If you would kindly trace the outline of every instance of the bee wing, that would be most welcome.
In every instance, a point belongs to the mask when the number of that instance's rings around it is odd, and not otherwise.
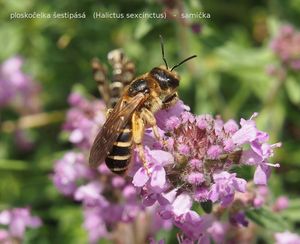
[[[90,153],[89,159],[89,163],[91,167],[97,167],[101,163],[102,163],[111,150],[113,146],[113,144],[117,139],[120,134],[122,129],[123,129],[130,119],[133,113],[136,109],[142,102],[144,98],[144,94],[140,93],[132,98],[128,99],[121,98],[115,106],[113,110],[110,114],[99,133],[97,135],[93,143]]]

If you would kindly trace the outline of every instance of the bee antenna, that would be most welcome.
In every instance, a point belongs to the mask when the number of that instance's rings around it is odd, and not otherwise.
[[[163,39],[162,35],[159,35],[160,39],[162,53],[162,57],[167,69],[168,69],[168,65],[165,57],[164,48]]]
[[[188,61],[191,59],[195,58],[196,56],[197,58],[197,55],[193,55],[185,59],[179,63],[175,65],[171,68],[171,72],[172,71],[179,66]]]

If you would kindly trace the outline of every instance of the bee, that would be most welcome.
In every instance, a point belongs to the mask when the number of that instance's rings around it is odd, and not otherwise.
[[[114,173],[121,175],[125,174],[129,166],[131,159],[133,146],[136,147],[140,158],[147,172],[149,172],[146,162],[142,143],[144,132],[146,127],[152,127],[155,137],[160,141],[160,137],[154,115],[159,110],[168,108],[176,103],[178,99],[177,91],[179,84],[179,77],[173,70],[190,59],[197,57],[194,55],[189,57],[169,69],[164,53],[164,47],[161,35],[161,48],[162,56],[165,66],[155,67],[150,71],[132,80],[129,85],[125,87],[122,95],[112,110],[108,112],[108,117],[102,128],[95,138],[90,151],[89,161],[90,167],[96,167],[104,161],[110,170]]]

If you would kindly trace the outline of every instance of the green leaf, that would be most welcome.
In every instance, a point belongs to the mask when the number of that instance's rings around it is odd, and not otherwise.
[[[282,215],[291,221],[296,222],[298,222],[300,218],[300,199],[291,199],[290,201],[289,199],[289,204],[288,208],[283,211],[282,210]]]
[[[0,170],[0,179],[1,177],[0,186],[0,196],[1,202],[6,203],[7,203],[19,197],[20,193],[20,189],[21,187],[19,179],[13,174],[11,173],[5,173]]]
[[[296,77],[289,76],[286,81],[286,89],[288,96],[292,103],[297,104],[295,105],[300,105],[300,83],[294,78]]]
[[[205,202],[201,202],[200,204],[205,213],[211,213],[213,204],[212,205],[212,201],[209,200]]]
[[[270,140],[271,142],[278,141],[278,136],[282,132],[282,128],[285,121],[285,117],[287,112],[286,108],[283,103],[281,98],[279,96],[270,106],[266,105],[261,111],[259,115],[256,120],[258,128],[259,128],[266,131],[270,133]]]
[[[5,170],[20,171],[27,170],[29,167],[30,166],[28,162],[23,161],[19,160],[12,160],[4,159],[0,159],[0,170]]]
[[[82,208],[78,206],[63,206],[60,208],[53,208],[49,211],[51,211],[51,216],[52,216],[57,219],[59,226],[60,233],[63,237],[63,240],[59,240],[60,243],[75,243],[73,244],[87,243],[87,233],[82,224],[83,223],[83,219]],[[56,236],[53,236],[53,241],[57,242],[58,241]]]
[[[147,19],[142,19],[138,24],[135,31],[134,36],[136,39],[140,39],[144,37],[152,28],[152,24],[151,26]]]
[[[158,240],[164,240],[166,244],[167,243],[172,243],[172,241],[175,241],[171,239],[175,236],[176,236],[176,232],[167,230],[163,230],[163,229],[161,230],[156,234],[155,239]]]
[[[262,209],[254,209],[246,211],[246,216],[255,223],[269,230],[278,232],[283,231],[287,230],[285,229],[290,229],[290,225],[282,216],[277,213],[272,212],[269,210],[265,208],[260,208]]]

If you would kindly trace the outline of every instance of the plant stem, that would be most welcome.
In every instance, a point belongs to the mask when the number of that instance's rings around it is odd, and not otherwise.
[[[54,123],[60,122],[64,120],[65,116],[65,111],[53,111],[51,112],[46,112],[24,116],[15,121],[10,120],[2,122],[1,124],[0,131],[6,133],[12,133],[18,129],[24,129],[35,128],[45,126]]]

